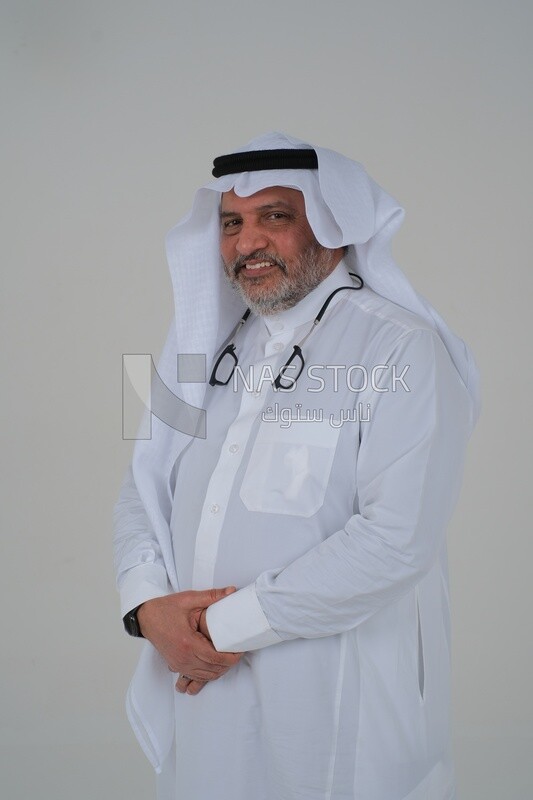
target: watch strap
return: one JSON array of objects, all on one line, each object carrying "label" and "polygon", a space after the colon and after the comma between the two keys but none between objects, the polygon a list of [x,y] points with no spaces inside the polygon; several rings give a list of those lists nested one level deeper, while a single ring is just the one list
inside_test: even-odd
[{"label": "watch strap", "polygon": [[140,627],[138,620],[137,615],[138,610],[142,604],[129,611],[123,618],[123,622],[126,632],[130,635],[134,637],[141,638],[145,638],[142,633]]}]

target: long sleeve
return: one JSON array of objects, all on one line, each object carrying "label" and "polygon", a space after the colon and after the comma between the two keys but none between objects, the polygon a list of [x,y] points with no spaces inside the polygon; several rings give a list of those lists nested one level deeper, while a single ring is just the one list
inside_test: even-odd
[{"label": "long sleeve", "polygon": [[114,556],[118,590],[119,588],[122,615],[146,601],[172,592],[159,545],[137,490],[131,466],[127,470],[122,484],[118,500],[114,509]]},{"label": "long sleeve", "polygon": [[248,651],[287,639],[323,637],[352,629],[409,591],[430,570],[444,542],[446,528],[458,496],[470,421],[470,406],[466,390],[437,334],[423,328],[401,335],[387,364],[409,364],[408,381],[410,391],[372,393],[370,422],[361,423],[361,441],[356,467],[358,510],[342,528],[284,568],[262,572],[254,583],[209,607],[206,621],[217,650]]}]

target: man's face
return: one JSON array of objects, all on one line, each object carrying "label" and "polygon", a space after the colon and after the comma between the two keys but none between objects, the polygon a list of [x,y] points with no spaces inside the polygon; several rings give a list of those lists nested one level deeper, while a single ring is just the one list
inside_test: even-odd
[{"label": "man's face", "polygon": [[303,194],[298,190],[282,187],[268,187],[248,197],[238,197],[233,190],[222,194],[221,209],[221,253],[227,278],[240,293],[247,304],[256,314],[269,315],[292,307],[321,282],[334,268],[341,258],[342,249],[332,250],[324,248],[317,242],[306,218]]}]

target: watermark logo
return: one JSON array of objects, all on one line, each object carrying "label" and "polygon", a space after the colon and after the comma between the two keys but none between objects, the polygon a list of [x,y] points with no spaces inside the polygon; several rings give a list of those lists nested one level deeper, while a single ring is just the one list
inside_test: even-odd
[{"label": "watermark logo", "polygon": [[[122,437],[126,440],[150,440],[152,436],[152,422],[154,416],[176,431],[198,438],[206,439],[207,421],[207,410],[189,404],[172,392],[158,373],[151,354],[122,354]],[[379,364],[370,368],[362,365],[310,364],[298,379],[299,383],[305,381],[305,390],[314,395],[321,392],[348,392],[357,394],[370,391],[379,394],[387,392],[410,392],[406,377],[410,365]],[[327,420],[332,427],[340,427],[347,422],[368,422],[371,418],[370,403],[359,402],[353,407],[325,417],[324,410],[315,408],[302,412],[302,403],[296,403],[294,412],[289,408],[281,408],[277,402],[261,414],[263,422],[277,421],[282,428],[300,422],[323,422]],[[246,372],[237,364],[228,390],[260,394],[265,386],[272,386],[273,392],[290,393],[296,389],[296,380],[289,381],[287,386],[278,388],[274,385],[275,375],[272,366],[264,363],[258,371],[252,364]],[[206,354],[177,354],[176,375],[178,383],[206,383]],[[217,392],[226,387],[216,387]]]},{"label": "watermark logo", "polygon": [[326,420],[332,428],[339,428],[348,422],[369,422],[371,418],[371,403],[364,404],[360,402],[353,408],[340,410],[338,414],[332,413],[325,415],[323,408],[302,410],[302,403],[294,403],[294,411],[289,407],[281,407],[277,402],[266,408],[261,415],[262,421],[268,423],[278,423],[280,428],[287,428],[294,424],[301,423],[322,423]]},{"label": "watermark logo", "polygon": [[[401,368],[396,365],[379,364],[369,368],[363,365],[322,364],[311,364],[306,369],[308,384],[306,388],[309,393],[319,393],[326,390],[337,393],[345,388],[352,393],[360,393],[370,388],[373,392],[381,393],[402,391],[411,392],[405,378],[410,365],[405,365]],[[261,391],[264,383],[274,383],[275,375],[271,364],[263,364],[258,372],[252,364],[246,372],[238,365],[235,367],[232,378],[232,387],[234,392],[247,391],[245,392]],[[274,391],[293,392],[296,388],[297,381],[286,372],[285,377],[289,385],[285,388]]]},{"label": "watermark logo", "polygon": [[[122,354],[122,439],[147,440],[152,439],[152,420],[154,416],[176,431],[198,438],[206,439],[206,410],[192,405],[175,395],[167,386],[157,371],[151,354]],[[202,354],[177,354],[177,381],[185,383],[206,383],[206,356]],[[142,417],[140,427],[138,420]]]}]

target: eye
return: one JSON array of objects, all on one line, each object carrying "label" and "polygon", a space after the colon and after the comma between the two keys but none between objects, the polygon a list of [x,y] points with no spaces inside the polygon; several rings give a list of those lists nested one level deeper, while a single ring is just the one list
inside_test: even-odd
[{"label": "eye", "polygon": [[222,222],[222,229],[224,233],[229,234],[236,232],[237,227],[241,224],[241,220],[238,218],[233,218],[231,219],[227,219]]},{"label": "eye", "polygon": [[267,220],[275,222],[286,222],[291,219],[290,215],[286,213],[278,211],[273,211],[275,212],[270,212],[267,216]]}]

